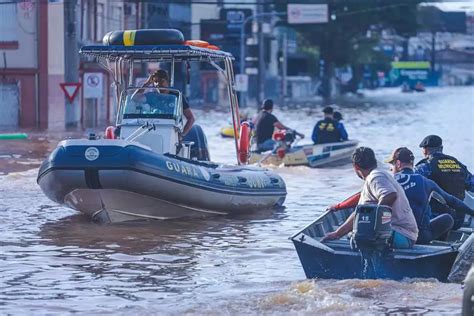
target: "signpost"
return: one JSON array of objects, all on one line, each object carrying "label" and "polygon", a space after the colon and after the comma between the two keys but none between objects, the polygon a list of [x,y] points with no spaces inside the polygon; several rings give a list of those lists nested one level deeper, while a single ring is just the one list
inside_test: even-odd
[{"label": "signpost", "polygon": [[84,73],[83,81],[84,83],[84,91],[83,91],[85,100],[86,99],[98,99],[103,97],[103,73],[95,72],[93,73]]},{"label": "signpost", "polygon": [[235,79],[236,77],[235,84],[235,89],[236,91],[247,92],[248,90],[248,75],[244,74],[236,74]]},{"label": "signpost", "polygon": [[324,23],[328,22],[328,4],[287,4],[287,19],[289,24],[303,24]]},{"label": "signpost", "polygon": [[60,83],[60,86],[68,100],[71,104],[73,102],[79,91],[81,84],[81,83],[77,82],[79,83]]}]

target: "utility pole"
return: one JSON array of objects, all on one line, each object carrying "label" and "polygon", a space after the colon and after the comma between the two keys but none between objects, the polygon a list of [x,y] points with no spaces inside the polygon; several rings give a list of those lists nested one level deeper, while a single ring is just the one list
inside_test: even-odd
[{"label": "utility pole", "polygon": [[[241,26],[240,35],[240,73],[245,75],[245,58],[246,54],[245,45],[246,47],[245,27],[247,23],[255,19],[266,17],[271,17],[275,16],[277,17],[282,16],[286,16],[286,12],[269,12],[265,13],[260,13],[247,17],[243,22]],[[245,92],[241,92],[241,97],[240,104],[245,106],[246,100],[246,96]],[[259,59],[260,61],[260,56]]]},{"label": "utility pole", "polygon": [[[76,16],[76,10],[77,0],[68,0],[64,2],[64,22],[65,26],[64,43],[64,59],[65,71],[64,78],[66,83],[74,83],[79,82],[79,59],[77,43]],[[70,128],[77,127],[79,120],[80,110],[78,98],[71,102],[65,98],[65,127]]]},{"label": "utility pole", "polygon": [[287,68],[288,48],[288,39],[287,30],[285,29],[283,33],[283,50],[282,55],[283,59],[282,64],[282,103],[285,104],[287,95]]},{"label": "utility pole", "polygon": [[436,55],[436,40],[437,32],[434,30],[432,30],[431,35],[431,71],[433,72],[435,71]]},{"label": "utility pole", "polygon": [[[263,22],[258,20],[258,74],[257,79],[258,77],[257,83],[258,85],[257,104],[261,104],[264,98],[265,90],[264,92],[265,86],[265,55],[264,38],[265,40],[263,29]],[[257,6],[257,14],[264,14],[264,7],[262,3]]]}]

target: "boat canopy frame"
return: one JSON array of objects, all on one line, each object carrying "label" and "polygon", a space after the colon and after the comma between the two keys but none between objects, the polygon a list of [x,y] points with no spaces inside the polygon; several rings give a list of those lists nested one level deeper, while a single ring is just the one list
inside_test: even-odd
[{"label": "boat canopy frame", "polygon": [[164,62],[171,63],[170,76],[170,86],[174,87],[175,69],[175,63],[178,62],[190,63],[188,62],[208,63],[221,73],[226,80],[234,133],[237,163],[241,164],[239,157],[240,120],[237,94],[235,88],[234,72],[232,63],[234,59],[233,55],[227,52],[185,45],[144,45],[126,46],[112,45],[108,46],[104,45],[94,45],[92,46],[85,46],[80,49],[79,53],[86,56],[90,56],[97,59],[98,63],[112,75],[116,91],[116,102],[119,106],[122,92],[126,89],[134,86],[133,80],[134,66],[134,62]]}]

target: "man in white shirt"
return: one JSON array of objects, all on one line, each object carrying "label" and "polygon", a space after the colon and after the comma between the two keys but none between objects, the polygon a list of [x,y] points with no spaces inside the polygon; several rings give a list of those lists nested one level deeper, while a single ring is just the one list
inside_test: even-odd
[{"label": "man in white shirt", "polygon": [[[357,176],[364,180],[364,184],[358,204],[376,204],[388,206],[392,208],[392,223],[393,235],[392,246],[395,248],[412,248],[418,236],[418,230],[415,218],[403,189],[393,177],[392,175],[385,171],[377,169],[377,162],[373,150],[367,147],[361,147],[356,149],[352,157],[353,167]],[[327,234],[322,240],[323,241],[338,239],[350,232],[353,228],[355,212],[335,231]]]}]

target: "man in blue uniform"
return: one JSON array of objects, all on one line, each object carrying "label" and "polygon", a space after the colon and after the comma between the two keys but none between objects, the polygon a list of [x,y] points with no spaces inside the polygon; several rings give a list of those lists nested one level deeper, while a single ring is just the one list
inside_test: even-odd
[{"label": "man in blue uniform", "polygon": [[333,117],[334,111],[332,107],[328,106],[323,109],[324,119],[317,122],[313,130],[312,139],[315,144],[320,144],[338,142],[342,140],[341,126]]},{"label": "man in blue uniform", "polygon": [[337,111],[335,111],[333,115],[333,119],[339,123],[339,127],[338,127],[341,137],[341,139],[339,140],[343,141],[348,140],[348,134],[344,126],[342,121],[343,119],[343,117],[341,113]]},{"label": "man in blue uniform", "polygon": [[[443,149],[442,140],[438,135],[428,135],[420,144],[425,158],[416,164],[415,172],[420,174],[434,181],[445,191],[463,201],[465,197],[465,191],[474,191],[474,178],[465,165],[464,165],[455,158],[451,156],[447,155],[442,152]],[[463,224],[464,218],[464,214],[458,212],[455,217],[455,222],[454,229],[458,228]]]},{"label": "man in blue uniform", "polygon": [[433,181],[415,173],[413,169],[414,157],[413,153],[407,147],[400,147],[395,150],[389,159],[384,161],[391,164],[395,178],[404,190],[413,212],[418,226],[419,232],[417,243],[426,244],[433,240],[437,239],[448,232],[454,226],[454,218],[449,214],[445,213],[434,217],[429,203],[429,199],[432,192],[436,192],[444,198],[449,206],[455,209],[458,213],[474,215],[474,211],[457,198],[447,193],[443,190]]},{"label": "man in blue uniform", "polygon": [[[275,127],[281,130],[284,129],[288,130],[291,129],[283,125],[272,113],[274,104],[272,99],[267,99],[263,101],[262,110],[259,114],[255,121],[256,134],[257,146],[257,150],[261,152],[264,151],[273,150],[276,144],[276,142],[272,138],[274,131]],[[294,132],[302,138],[304,138],[304,134]]]}]

